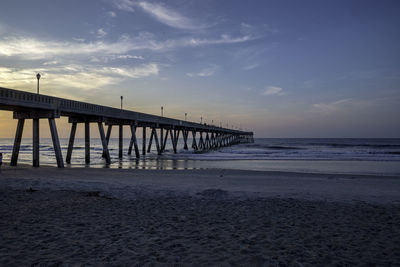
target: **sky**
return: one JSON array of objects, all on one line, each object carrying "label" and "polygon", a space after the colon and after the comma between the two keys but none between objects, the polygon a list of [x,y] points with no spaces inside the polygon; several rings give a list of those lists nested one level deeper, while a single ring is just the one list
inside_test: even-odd
[{"label": "sky", "polygon": [[[115,107],[120,106],[120,95],[124,96],[124,109],[160,115],[160,107],[164,106],[164,116],[183,119],[186,112],[189,121],[212,123],[255,132],[255,137],[400,137],[400,2],[396,0],[320,0],[172,0],[166,1],[148,0],[64,0],[2,0],[0,12],[0,87],[36,92],[36,72],[41,74],[40,93]],[[14,136],[16,125],[11,112],[0,111],[0,137],[10,138]],[[66,119],[56,121],[61,137],[67,137],[69,126]],[[44,129],[41,136],[50,136]]]}]

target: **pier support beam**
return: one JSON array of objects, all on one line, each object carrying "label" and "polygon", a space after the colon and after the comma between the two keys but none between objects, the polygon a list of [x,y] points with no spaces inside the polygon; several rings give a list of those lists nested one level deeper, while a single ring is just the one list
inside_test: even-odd
[{"label": "pier support beam", "polygon": [[166,144],[168,137],[169,132],[171,131],[170,129],[166,129],[166,134],[165,132],[164,140],[161,139],[161,152],[164,152],[165,150]]},{"label": "pier support beam", "polygon": [[62,156],[61,147],[59,141],[58,134],[54,118],[49,118],[48,121],[49,121],[49,125],[52,138],[53,145],[55,153],[57,164],[58,167],[60,168],[64,168],[64,164]]},{"label": "pier support beam", "polygon": [[151,132],[148,146],[147,153],[150,153],[152,144],[152,142],[154,135],[154,130],[153,132],[154,127]]},{"label": "pier support beam", "polygon": [[33,126],[32,124],[33,130],[32,140],[33,142],[32,146],[33,150],[33,167],[39,167],[39,120],[38,118],[34,118],[33,121]]},{"label": "pier support beam", "polygon": [[[109,124],[107,129],[107,133],[105,139],[106,137],[106,142],[107,146],[108,146],[112,130],[112,126],[114,125],[110,124]],[[103,158],[105,157],[105,153],[103,150],[102,156]],[[103,127],[103,131],[104,133],[104,129]]]},{"label": "pier support beam", "polygon": [[132,134],[130,143],[128,153],[128,155],[131,155],[132,151],[132,146],[134,145],[135,152],[136,156],[136,158],[140,158],[139,148],[138,147],[136,135],[136,126],[132,125],[130,125],[131,130],[131,134]]},{"label": "pier support beam", "polygon": [[20,148],[23,131],[25,119],[18,119],[18,123],[17,127],[16,132],[13,149],[11,161],[10,165],[12,166],[16,166],[17,164]]},{"label": "pier support beam", "polygon": [[174,133],[172,132],[172,128],[170,131],[170,137],[173,148],[173,151],[176,155],[177,151],[177,147],[176,146]]},{"label": "pier support beam", "polygon": [[207,151],[210,147],[210,143],[209,134],[207,131],[205,141],[205,149],[207,149]]},{"label": "pier support beam", "polygon": [[122,159],[123,157],[123,126],[121,123],[119,126],[119,159]]},{"label": "pier support beam", "polygon": [[77,124],[76,122],[73,122],[71,128],[70,136],[69,141],[67,153],[66,162],[68,164],[72,163],[71,162],[71,160],[73,148],[75,137],[76,132]]},{"label": "pier support beam", "polygon": [[202,133],[200,130],[199,134],[198,143],[198,149],[201,150],[202,148]]},{"label": "pier support beam", "polygon": [[196,132],[194,129],[192,132],[192,139],[193,137],[192,142],[192,147],[194,150],[198,150],[198,148],[196,140]]},{"label": "pier support beam", "polygon": [[211,132],[210,139],[210,149],[213,149],[215,146],[215,137],[213,132]]},{"label": "pier support beam", "polygon": [[[103,123],[102,122],[98,122],[98,125],[100,137],[102,142],[103,150],[103,154],[107,164],[110,164],[111,162],[110,156],[108,148],[108,143],[106,137],[104,133]],[[108,129],[109,129],[111,133],[111,125],[109,125]]]},{"label": "pier support beam", "polygon": [[186,130],[182,130],[184,145],[184,150],[188,150],[187,140],[188,136],[188,133],[190,133]]},{"label": "pier support beam", "polygon": [[143,130],[142,141],[142,155],[146,155],[146,128],[147,127],[143,126]]},{"label": "pier support beam", "polygon": [[159,142],[156,129],[155,126],[152,130],[152,134],[154,137],[156,145],[158,155],[161,155],[160,145]]},{"label": "pier support beam", "polygon": [[164,134],[164,130],[161,126],[160,131],[160,149],[162,153],[163,151],[163,144]]},{"label": "pier support beam", "polygon": [[176,130],[175,135],[175,143],[176,147],[178,147],[179,135],[181,131],[182,130],[177,129],[179,130]]},{"label": "pier support beam", "polygon": [[90,123],[88,122],[86,122],[84,123],[85,127],[85,162],[86,164],[90,163]]}]

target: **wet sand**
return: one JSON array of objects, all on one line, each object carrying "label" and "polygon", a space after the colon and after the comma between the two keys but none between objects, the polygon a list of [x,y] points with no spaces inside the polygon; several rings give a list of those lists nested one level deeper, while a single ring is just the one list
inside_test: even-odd
[{"label": "wet sand", "polygon": [[0,173],[0,266],[49,265],[176,265],[247,266],[368,265],[391,266],[400,265],[400,177],[351,176],[341,175],[216,170],[168,171],[92,169],[18,168],[6,168]]}]

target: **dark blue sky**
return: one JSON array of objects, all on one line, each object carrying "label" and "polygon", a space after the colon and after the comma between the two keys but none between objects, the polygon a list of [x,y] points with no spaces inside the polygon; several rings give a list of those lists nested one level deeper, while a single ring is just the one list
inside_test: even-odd
[{"label": "dark blue sky", "polygon": [[[269,1],[195,0],[147,1],[122,0],[96,1],[31,1],[3,0],[0,11],[0,86],[30,91],[35,91],[35,74],[41,71],[43,93],[82,100],[107,105],[118,106],[120,95],[124,95],[128,109],[157,114],[163,104],[166,115],[179,118],[187,111],[189,120],[199,121],[202,116],[206,122],[255,130],[258,137],[400,137],[400,124],[397,117],[400,112],[400,33],[400,1]],[[4,113],[0,118],[3,125],[7,125]]]}]

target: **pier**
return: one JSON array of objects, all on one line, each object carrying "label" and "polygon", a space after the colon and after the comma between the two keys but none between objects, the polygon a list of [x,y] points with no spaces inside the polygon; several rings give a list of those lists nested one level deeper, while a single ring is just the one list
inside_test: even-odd
[{"label": "pier", "polygon": [[[72,155],[76,131],[78,124],[84,125],[85,147],[85,163],[90,164],[90,123],[97,124],[103,148],[102,156],[107,164],[111,163],[108,145],[111,134],[113,128],[118,128],[119,142],[118,157],[123,158],[123,127],[130,127],[131,138],[127,154],[135,153],[136,159],[150,152],[154,141],[159,156],[164,152],[167,142],[171,142],[174,154],[178,152],[178,141],[181,135],[184,143],[183,149],[187,150],[190,148],[196,151],[204,151],[246,142],[253,142],[253,132],[242,131],[193,122],[110,107],[61,98],[0,87],[0,110],[12,111],[14,119],[18,120],[10,165],[17,166],[20,147],[25,120],[32,119],[32,164],[35,168],[40,166],[39,135],[39,119],[48,119],[57,165],[60,169],[65,167],[56,125],[56,119],[62,117],[68,117],[71,128],[65,163],[70,164],[73,159]],[[142,147],[140,152],[137,140],[137,129],[142,127]],[[146,129],[150,130],[150,138],[146,140]],[[188,144],[191,136],[192,143]],[[105,133],[104,127],[108,127]]]}]

